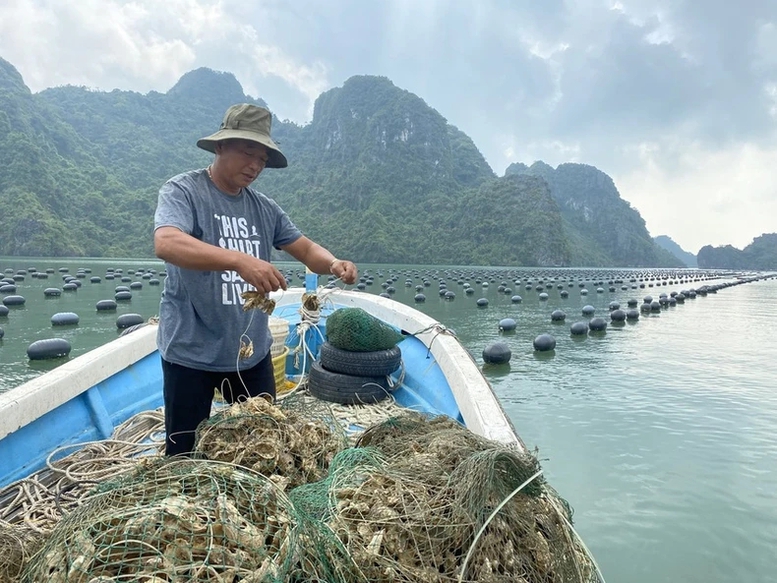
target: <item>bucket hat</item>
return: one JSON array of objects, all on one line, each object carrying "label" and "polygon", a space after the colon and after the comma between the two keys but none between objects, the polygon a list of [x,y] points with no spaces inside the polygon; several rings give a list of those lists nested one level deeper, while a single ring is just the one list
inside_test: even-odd
[{"label": "bucket hat", "polygon": [[268,158],[266,168],[284,168],[288,166],[287,160],[270,135],[272,116],[269,110],[252,104],[238,104],[230,107],[225,114],[219,130],[211,135],[197,140],[197,147],[215,154],[215,146],[218,141],[229,139],[244,139],[261,144],[267,148]]}]

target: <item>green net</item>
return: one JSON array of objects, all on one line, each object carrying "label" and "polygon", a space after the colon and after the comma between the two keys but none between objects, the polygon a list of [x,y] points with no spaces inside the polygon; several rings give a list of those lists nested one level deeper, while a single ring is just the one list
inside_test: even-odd
[{"label": "green net", "polygon": [[291,503],[269,480],[257,474],[225,464],[185,459],[157,459],[143,464],[132,474],[102,485],[85,504],[63,519],[52,532],[41,551],[30,560],[22,578],[23,583],[106,583],[110,581],[141,581],[149,583],[182,582],[217,582],[232,581],[272,583],[286,581],[293,558],[296,536]]},{"label": "green net", "polygon": [[[343,548],[337,555],[327,554],[327,560],[340,566],[339,572],[329,571],[328,582],[341,583],[348,581],[450,583],[458,581],[547,583],[566,582],[590,583],[597,580],[590,560],[569,533],[569,529],[554,493],[538,477],[513,497],[509,496],[540,468],[535,457],[476,436],[454,421],[444,417],[429,420],[415,413],[388,420],[368,430],[360,441],[361,446],[338,454],[330,466],[329,475],[319,483],[300,486],[288,493],[296,508],[305,518],[301,532],[312,529],[323,533],[322,522]],[[320,564],[327,551],[327,537],[321,536],[318,545],[306,545],[299,550],[309,564]],[[493,510],[509,497],[509,501],[492,517]],[[463,573],[465,558],[471,553]]]},{"label": "green net", "polygon": [[399,331],[360,308],[341,308],[328,316],[326,323],[326,332],[327,340],[335,347],[344,350],[359,352],[386,350],[390,349],[405,338]]},{"label": "green net", "polygon": [[339,416],[327,405],[299,394],[274,405],[258,397],[224,409],[197,428],[198,457],[194,459],[153,457],[137,461],[134,469],[94,489],[54,527],[37,553],[28,558],[43,539],[20,540],[21,530],[5,531],[0,521],[0,545],[15,566],[27,561],[25,570],[0,579],[23,583],[103,583],[129,581],[148,583],[316,583],[408,583],[501,582],[540,583],[591,583],[597,581],[593,564],[571,531],[571,510],[542,479],[535,455],[479,437],[452,419],[407,412],[376,423],[363,432],[354,447],[346,447]]}]

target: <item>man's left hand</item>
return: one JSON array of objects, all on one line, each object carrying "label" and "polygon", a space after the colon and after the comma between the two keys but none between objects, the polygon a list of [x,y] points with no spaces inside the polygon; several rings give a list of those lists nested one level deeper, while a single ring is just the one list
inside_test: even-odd
[{"label": "man's left hand", "polygon": [[330,273],[347,284],[353,284],[357,281],[358,275],[358,271],[356,266],[352,261],[338,259],[333,262],[330,268]]}]

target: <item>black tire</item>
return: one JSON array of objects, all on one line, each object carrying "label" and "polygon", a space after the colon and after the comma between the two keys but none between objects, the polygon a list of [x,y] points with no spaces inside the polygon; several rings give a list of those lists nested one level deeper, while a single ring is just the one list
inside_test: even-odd
[{"label": "black tire", "polygon": [[312,361],[308,381],[308,387],[311,394],[319,399],[340,404],[353,404],[376,403],[385,399],[390,393],[387,377],[357,376],[342,374],[326,370],[318,361]]},{"label": "black tire", "polygon": [[401,351],[398,346],[385,350],[362,352],[349,351],[340,349],[328,342],[321,344],[320,355],[320,364],[328,371],[355,376],[374,377],[385,376],[390,374],[399,368],[401,361]]}]

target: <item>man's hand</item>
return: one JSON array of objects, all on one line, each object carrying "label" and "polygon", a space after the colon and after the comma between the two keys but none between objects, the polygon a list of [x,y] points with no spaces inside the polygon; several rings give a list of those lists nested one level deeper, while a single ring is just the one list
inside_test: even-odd
[{"label": "man's hand", "polygon": [[347,284],[354,284],[358,277],[358,271],[356,266],[353,262],[345,260],[336,259],[331,263],[330,270],[331,274],[337,277]]},{"label": "man's hand", "polygon": [[243,279],[248,283],[254,286],[258,292],[267,294],[280,289],[287,290],[287,283],[285,278],[277,268],[270,263],[245,254],[241,259],[236,270]]}]

